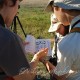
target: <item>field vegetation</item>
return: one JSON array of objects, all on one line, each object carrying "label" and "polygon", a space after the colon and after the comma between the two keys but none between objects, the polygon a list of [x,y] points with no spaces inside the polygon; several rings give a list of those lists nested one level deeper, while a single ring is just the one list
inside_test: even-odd
[{"label": "field vegetation", "polygon": [[[52,13],[49,13],[45,11],[44,12],[44,7],[29,7],[25,5],[23,6],[21,6],[20,10],[19,8],[19,12],[18,16],[21,22],[21,24],[22,24],[24,29],[27,34],[31,34],[36,37],[36,38],[40,36],[44,38],[51,38],[52,36],[48,31],[48,30],[50,26],[50,14]],[[19,34],[23,37],[21,38],[24,38],[22,31],[19,30],[21,30],[19,24],[18,27],[17,26]]]}]

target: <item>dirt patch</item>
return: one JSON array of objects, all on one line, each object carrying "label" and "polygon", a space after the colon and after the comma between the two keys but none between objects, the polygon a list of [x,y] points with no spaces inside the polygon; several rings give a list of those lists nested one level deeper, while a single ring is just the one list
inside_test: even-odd
[{"label": "dirt patch", "polygon": [[49,0],[24,0],[20,3],[23,4],[25,4],[31,6],[46,6]]}]

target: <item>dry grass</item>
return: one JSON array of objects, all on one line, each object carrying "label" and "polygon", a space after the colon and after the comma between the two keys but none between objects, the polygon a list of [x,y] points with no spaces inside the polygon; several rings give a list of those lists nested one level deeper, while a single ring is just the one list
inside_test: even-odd
[{"label": "dry grass", "polygon": [[24,0],[20,3],[22,4],[25,4],[29,6],[46,6],[49,0]]}]

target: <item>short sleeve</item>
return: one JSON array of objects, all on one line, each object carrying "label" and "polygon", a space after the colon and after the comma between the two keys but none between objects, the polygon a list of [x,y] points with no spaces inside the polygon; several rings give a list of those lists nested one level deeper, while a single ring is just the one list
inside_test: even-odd
[{"label": "short sleeve", "polygon": [[9,37],[7,39],[6,37],[5,43],[2,48],[0,52],[1,52],[0,55],[0,66],[4,71],[7,75],[12,76],[18,75],[20,72],[21,71],[22,71],[30,67],[28,62],[24,54],[24,51],[21,45],[20,44],[19,40],[18,40],[17,36],[16,36],[12,34],[7,36]]},{"label": "short sleeve", "polygon": [[55,74],[59,76],[66,74],[68,74],[71,69],[71,66],[73,62],[72,56],[67,53],[68,51],[65,53],[58,51],[58,55],[57,53],[58,58],[58,62],[56,67],[54,71]]}]

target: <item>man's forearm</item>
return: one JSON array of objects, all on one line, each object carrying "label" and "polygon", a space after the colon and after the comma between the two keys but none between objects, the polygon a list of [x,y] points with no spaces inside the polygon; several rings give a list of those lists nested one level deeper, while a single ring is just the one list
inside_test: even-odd
[{"label": "man's forearm", "polygon": [[34,56],[30,63],[30,67],[31,69],[35,69],[36,68],[39,61],[38,56],[34,55]]},{"label": "man's forearm", "polygon": [[30,63],[30,68],[22,72],[21,74],[14,77],[15,80],[34,80],[34,79],[36,75],[36,67],[39,61],[38,57],[36,56],[34,56]]},{"label": "man's forearm", "polygon": [[49,72],[49,73],[56,68],[55,67],[53,64],[52,64],[47,60],[44,59],[40,61],[46,66],[46,67]]}]

